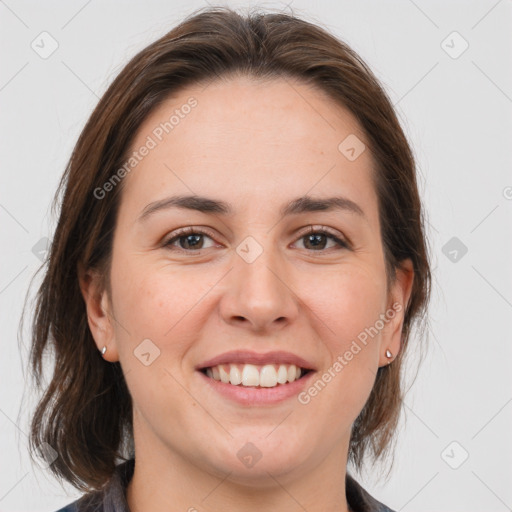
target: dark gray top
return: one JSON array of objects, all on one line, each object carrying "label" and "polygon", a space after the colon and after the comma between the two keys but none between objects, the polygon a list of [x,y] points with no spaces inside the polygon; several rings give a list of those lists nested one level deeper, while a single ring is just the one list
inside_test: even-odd
[{"label": "dark gray top", "polygon": [[[56,512],[130,512],[126,500],[126,488],[133,475],[135,463],[135,459],[130,459],[116,467],[115,473],[103,490],[99,491],[93,491],[84,495],[79,499],[60,509]],[[395,512],[375,499],[366,491],[360,485],[356,480],[347,473],[346,478],[346,493],[348,505],[352,512]]]}]

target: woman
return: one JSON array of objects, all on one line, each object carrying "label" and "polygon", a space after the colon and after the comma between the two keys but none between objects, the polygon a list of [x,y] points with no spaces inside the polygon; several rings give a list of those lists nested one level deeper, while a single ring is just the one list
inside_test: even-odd
[{"label": "woman", "polygon": [[363,61],[344,43],[313,24],[289,15],[257,13],[243,16],[227,8],[208,8],[196,13],[131,59],[103,96],[79,138],[61,183],[61,213],[37,301],[31,357],[32,369],[40,386],[44,350],[52,346],[56,356],[53,377],[32,419],[31,451],[46,458],[52,472],[86,494],[61,511],[268,510],[293,511],[391,511],[367,492],[347,471],[348,462],[361,469],[365,457],[377,462],[390,451],[402,401],[402,367],[412,326],[425,315],[430,286],[430,271],[412,153],[387,95]]}]

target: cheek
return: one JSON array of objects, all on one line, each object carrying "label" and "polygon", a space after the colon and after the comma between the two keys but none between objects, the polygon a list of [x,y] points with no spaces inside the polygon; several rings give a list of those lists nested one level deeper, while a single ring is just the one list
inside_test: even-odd
[{"label": "cheek", "polygon": [[[153,424],[159,423],[162,409],[172,403],[175,411],[185,411],[195,405],[192,399],[185,393],[180,392],[180,386],[172,376],[182,381],[181,367],[183,359],[197,335],[197,328],[190,313],[198,303],[202,295],[206,294],[206,284],[204,290],[198,289],[196,283],[192,287],[190,282],[177,272],[172,274],[144,265],[141,260],[127,260],[118,259],[117,266],[113,268],[111,280],[113,289],[116,320],[115,324],[116,338],[120,359],[129,389],[135,404],[146,420]],[[150,353],[146,361],[150,363],[145,366],[143,353]]]},{"label": "cheek", "polygon": [[366,329],[374,325],[384,311],[386,300],[386,288],[384,276],[362,266],[353,266],[345,272],[341,271],[335,273],[328,279],[322,280],[318,286],[310,287],[308,295],[311,305],[325,324],[329,334],[330,348],[336,350],[336,355],[345,350],[358,335]]},{"label": "cheek", "polygon": [[352,267],[350,272],[339,272],[326,283],[314,288],[314,293],[309,293],[309,304],[324,324],[322,340],[330,355],[330,361],[319,377],[321,382],[317,381],[316,390],[311,390],[313,395],[323,396],[316,404],[329,419],[332,425],[340,423],[340,415],[350,422],[354,420],[366,401],[373,386],[378,365],[380,332],[376,334],[372,329],[385,311],[386,285],[383,277],[362,267]]},{"label": "cheek", "polygon": [[202,279],[198,273],[181,269],[171,271],[167,269],[145,264],[142,258],[126,259],[118,259],[117,265],[112,267],[112,285],[116,319],[118,325],[116,331],[123,341],[124,345],[132,348],[148,337],[160,348],[162,357],[171,352],[175,355],[185,349],[194,335],[190,319],[201,311],[201,300],[211,287],[208,279]]},{"label": "cheek", "polygon": [[163,280],[152,280],[147,278],[143,272],[138,273],[133,271],[124,275],[130,275],[129,279],[118,274],[117,279],[113,271],[112,286],[115,294],[114,299],[116,318],[122,326],[124,323],[132,338],[155,336],[158,332],[160,337],[165,331],[165,324],[169,330],[171,320],[167,313],[173,310],[177,299],[176,292],[165,285]]}]

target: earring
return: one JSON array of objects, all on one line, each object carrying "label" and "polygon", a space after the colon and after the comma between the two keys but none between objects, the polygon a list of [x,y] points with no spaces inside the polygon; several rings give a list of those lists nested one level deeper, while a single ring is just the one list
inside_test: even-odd
[{"label": "earring", "polygon": [[107,348],[108,347],[104,346],[101,351],[102,355],[104,355],[107,349]]},{"label": "earring", "polygon": [[386,348],[386,350],[385,354],[388,359],[390,359],[388,362],[389,365],[391,362],[391,357],[392,359],[393,355],[388,348],[387,350]]}]

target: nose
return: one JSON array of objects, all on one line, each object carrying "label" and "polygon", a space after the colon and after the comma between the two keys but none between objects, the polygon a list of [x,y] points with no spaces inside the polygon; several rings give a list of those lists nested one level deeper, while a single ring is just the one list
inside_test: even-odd
[{"label": "nose", "polygon": [[284,264],[271,249],[266,248],[254,261],[247,260],[237,254],[234,255],[234,267],[228,275],[225,290],[220,302],[220,309],[221,315],[225,322],[234,326],[246,328],[259,333],[266,332],[270,333],[292,323],[297,318],[299,311],[299,301],[293,290],[293,284],[291,280],[291,273],[286,271]]}]

